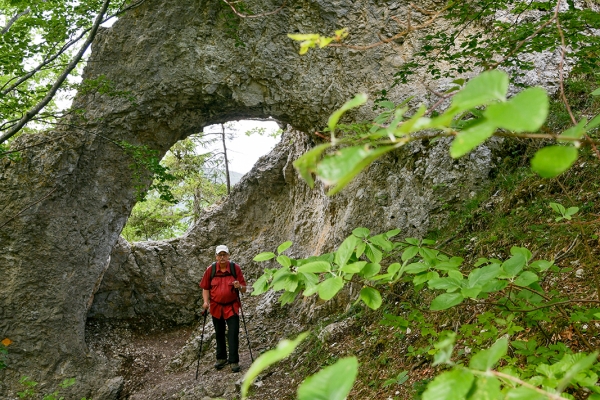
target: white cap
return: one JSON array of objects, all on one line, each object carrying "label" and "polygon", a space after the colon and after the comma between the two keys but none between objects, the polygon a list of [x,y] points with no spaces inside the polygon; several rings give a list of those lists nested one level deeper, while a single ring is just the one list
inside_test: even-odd
[{"label": "white cap", "polygon": [[227,246],[223,245],[218,245],[216,248],[215,254],[219,254],[221,252],[227,252],[225,253],[229,254],[229,251]]}]

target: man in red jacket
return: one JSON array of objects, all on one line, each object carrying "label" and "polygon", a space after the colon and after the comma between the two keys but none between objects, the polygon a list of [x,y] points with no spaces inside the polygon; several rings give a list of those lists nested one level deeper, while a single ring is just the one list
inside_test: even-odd
[{"label": "man in red jacket", "polygon": [[[226,245],[218,245],[216,249],[216,272],[212,273],[213,266],[208,266],[199,285],[203,290],[203,309],[209,309],[215,329],[216,341],[216,359],[215,367],[218,371],[223,368],[229,363],[233,372],[239,372],[239,317],[240,303],[238,291],[246,293],[246,283],[239,265],[229,261],[229,251]],[[227,355],[226,340],[229,350],[229,359]],[[232,273],[232,268],[235,268],[235,273]]]}]

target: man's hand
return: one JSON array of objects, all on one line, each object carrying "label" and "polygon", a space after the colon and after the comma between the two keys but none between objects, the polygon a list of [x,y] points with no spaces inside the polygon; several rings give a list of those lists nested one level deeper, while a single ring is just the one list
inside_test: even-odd
[{"label": "man's hand", "polygon": [[245,291],[245,287],[241,285],[239,281],[238,282],[237,280],[232,283],[234,287],[236,290],[240,290],[243,294]]},{"label": "man's hand", "polygon": [[209,303],[205,302],[203,304],[203,309],[206,310],[209,308]]}]

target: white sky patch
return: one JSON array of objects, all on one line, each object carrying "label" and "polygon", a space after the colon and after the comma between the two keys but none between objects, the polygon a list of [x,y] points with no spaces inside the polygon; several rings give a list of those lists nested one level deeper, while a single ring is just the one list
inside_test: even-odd
[{"label": "white sky patch", "polygon": [[[280,128],[275,121],[240,120],[242,121],[232,121],[226,124],[226,132],[237,131],[235,136],[232,141],[227,138],[226,143],[230,170],[236,172],[244,174],[250,171],[260,157],[270,152],[280,140],[280,136],[276,138],[267,135],[270,133],[275,132]],[[263,135],[253,134],[249,137],[244,133],[254,128],[265,128],[267,134]],[[205,127],[203,132],[221,132],[221,124]],[[219,140],[206,149],[222,152],[222,142]]]}]

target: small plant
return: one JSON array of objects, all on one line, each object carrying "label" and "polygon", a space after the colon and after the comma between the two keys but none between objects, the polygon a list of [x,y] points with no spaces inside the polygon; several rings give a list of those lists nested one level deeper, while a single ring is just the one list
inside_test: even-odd
[{"label": "small plant", "polygon": [[[37,397],[37,393],[35,389],[38,383],[32,380],[28,376],[23,376],[19,382],[24,386],[24,390],[20,392],[16,392],[19,398],[33,398]],[[54,392],[49,394],[43,395],[42,400],[64,400],[65,398],[59,394],[59,390],[55,390]],[[67,378],[60,383],[59,386],[62,390],[72,386],[76,383],[76,378]],[[87,400],[85,397],[80,400]]]},{"label": "small plant", "polygon": [[409,379],[408,372],[409,371],[402,371],[394,378],[389,379],[387,380],[383,383],[383,387],[387,387],[393,385],[399,385],[399,386],[403,384]]},{"label": "small plant", "polygon": [[2,346],[0,346],[0,370],[6,368],[7,364],[8,355],[8,351],[7,347],[11,344],[12,344],[12,340],[8,338],[4,338],[1,342]]},{"label": "small plant", "polygon": [[556,222],[560,221],[564,219],[567,220],[571,220],[573,215],[577,213],[580,209],[577,207],[570,207],[567,209],[562,205],[558,203],[551,202],[550,205],[551,207],[559,216],[555,218]]}]

